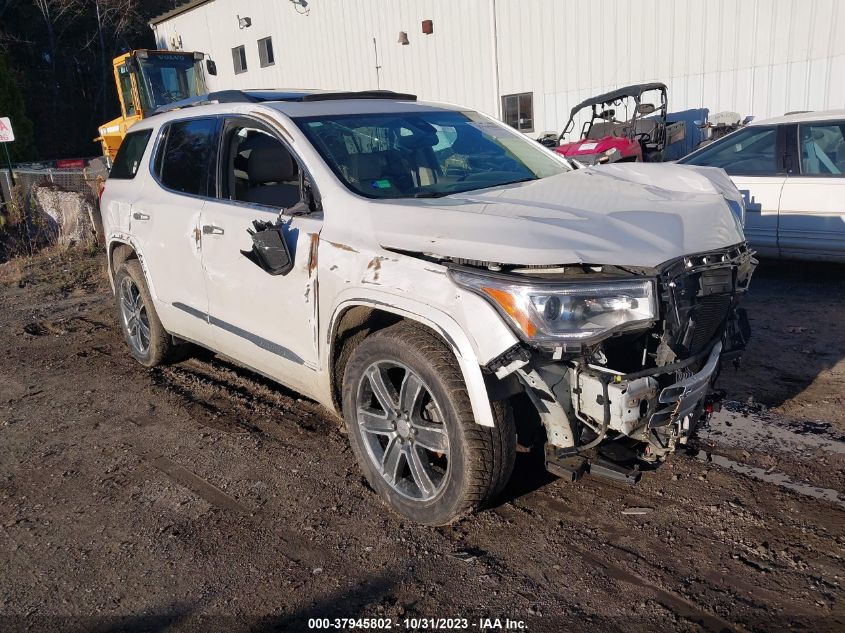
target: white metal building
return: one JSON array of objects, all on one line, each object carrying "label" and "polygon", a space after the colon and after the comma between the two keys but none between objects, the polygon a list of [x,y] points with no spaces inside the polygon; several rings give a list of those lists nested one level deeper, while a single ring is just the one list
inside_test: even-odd
[{"label": "white metal building", "polygon": [[191,0],[152,21],[159,48],[205,51],[217,62],[218,76],[210,78],[210,88],[321,88],[355,90],[379,88],[414,93],[424,99],[460,103],[497,116],[532,135],[562,128],[572,106],[587,97],[631,83],[662,81],[668,85],[670,112],[707,108],[711,113],[728,110],[763,118],[794,110],[845,108],[845,0],[510,0]]}]

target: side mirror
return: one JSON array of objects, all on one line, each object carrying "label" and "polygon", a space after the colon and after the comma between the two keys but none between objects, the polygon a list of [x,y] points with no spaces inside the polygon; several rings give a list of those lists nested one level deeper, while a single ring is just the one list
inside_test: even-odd
[{"label": "side mirror", "polygon": [[654,105],[649,103],[642,103],[637,105],[637,113],[642,115],[646,115],[654,113],[656,109]]},{"label": "side mirror", "polygon": [[210,59],[206,59],[206,65],[207,73],[211,76],[216,76],[217,74],[216,62]]},{"label": "side mirror", "polygon": [[273,224],[269,222],[253,221],[254,230],[248,228],[253,244],[251,251],[240,251],[250,260],[271,275],[286,275],[293,267],[293,261],[287,244],[282,234],[282,225],[278,222]]}]

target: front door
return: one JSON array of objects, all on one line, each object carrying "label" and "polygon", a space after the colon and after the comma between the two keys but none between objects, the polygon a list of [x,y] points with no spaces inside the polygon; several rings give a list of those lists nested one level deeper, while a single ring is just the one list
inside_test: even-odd
[{"label": "front door", "polygon": [[[259,124],[245,119],[230,119],[223,125],[219,197],[206,203],[202,215],[203,263],[208,299],[208,314],[217,350],[303,393],[314,392],[314,382],[309,376],[318,365],[316,261],[315,249],[322,224],[322,213],[297,214],[305,209],[300,204],[300,166],[287,147]],[[279,221],[294,263],[292,269],[285,275],[271,275],[247,256],[253,246],[249,230],[255,230],[254,221],[273,223]]]},{"label": "front door", "polygon": [[138,242],[142,262],[148,273],[151,292],[156,300],[156,307],[165,329],[175,334],[204,344],[207,333],[207,298],[202,263],[201,214],[213,175],[215,160],[217,118],[208,117],[176,121],[164,127],[159,139],[154,160],[154,174],[132,206],[130,218],[130,232]]},{"label": "front door", "polygon": [[785,183],[781,197],[778,243],[782,256],[811,259],[845,259],[845,120],[802,124],[798,126],[798,142],[800,161],[800,173],[790,176]]},{"label": "front door", "polygon": [[743,196],[746,209],[746,215],[744,231],[747,239],[752,246],[760,255],[774,257],[778,257],[778,213],[782,191],[786,180],[786,176],[733,176],[732,180]]},{"label": "front door", "polygon": [[680,162],[695,165],[717,167],[724,169],[744,197],[746,209],[745,234],[752,247],[762,255],[777,256],[778,211],[781,193],[789,168],[785,160],[785,130],[777,126],[762,125],[756,126],[752,125],[741,129],[699,150]]}]

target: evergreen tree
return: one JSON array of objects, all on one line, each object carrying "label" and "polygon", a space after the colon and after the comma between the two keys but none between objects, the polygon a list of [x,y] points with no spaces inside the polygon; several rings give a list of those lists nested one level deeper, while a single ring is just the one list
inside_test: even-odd
[{"label": "evergreen tree", "polygon": [[[16,141],[6,144],[13,162],[32,160],[35,156],[35,151],[33,143],[33,126],[27,115],[23,96],[19,88],[20,84],[16,79],[4,55],[0,52],[0,117],[8,117],[12,124]],[[0,164],[5,167],[5,152],[0,149]]]}]

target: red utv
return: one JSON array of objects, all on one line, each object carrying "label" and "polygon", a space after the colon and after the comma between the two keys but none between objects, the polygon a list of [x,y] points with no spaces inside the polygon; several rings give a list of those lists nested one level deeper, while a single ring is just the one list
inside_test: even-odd
[{"label": "red utv", "polygon": [[[665,146],[685,138],[685,122],[667,123],[667,89],[665,84],[656,82],[624,87],[586,100],[572,108],[568,122],[559,137],[554,151],[586,164],[596,164],[623,161],[658,162],[663,160]],[[591,108],[591,118],[583,124],[579,141],[563,142],[564,137],[574,129],[576,114],[587,108]]]}]

